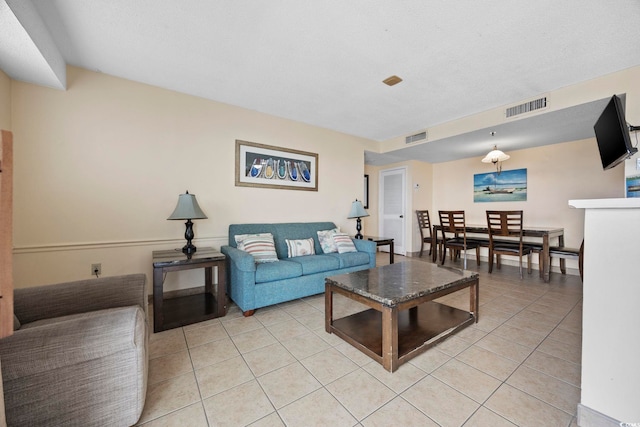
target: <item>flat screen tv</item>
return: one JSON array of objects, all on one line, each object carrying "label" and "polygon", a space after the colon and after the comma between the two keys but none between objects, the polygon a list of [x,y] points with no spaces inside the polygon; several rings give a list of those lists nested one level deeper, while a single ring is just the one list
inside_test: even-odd
[{"label": "flat screen tv", "polygon": [[637,152],[637,148],[632,146],[629,132],[629,128],[626,122],[621,99],[615,94],[611,99],[594,125],[594,129],[603,169],[609,169],[614,167]]}]

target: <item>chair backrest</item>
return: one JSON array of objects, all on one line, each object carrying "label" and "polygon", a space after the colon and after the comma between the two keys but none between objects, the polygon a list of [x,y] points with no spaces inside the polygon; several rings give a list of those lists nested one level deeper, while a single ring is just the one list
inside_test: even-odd
[{"label": "chair backrest", "polygon": [[519,237],[520,243],[522,242],[523,228],[523,210],[505,211],[491,211],[487,210],[486,213],[489,238],[491,244],[494,236]]},{"label": "chair backrest", "polygon": [[420,234],[423,241],[425,237],[424,229],[428,230],[426,234],[429,239],[431,236],[431,227],[429,214],[428,210],[416,210],[416,214],[417,216]]},{"label": "chair backrest", "polygon": [[447,239],[446,233],[453,233],[457,238],[461,233],[465,242],[466,242],[465,213],[462,209],[458,211],[439,211],[440,224],[443,236],[443,239]]}]

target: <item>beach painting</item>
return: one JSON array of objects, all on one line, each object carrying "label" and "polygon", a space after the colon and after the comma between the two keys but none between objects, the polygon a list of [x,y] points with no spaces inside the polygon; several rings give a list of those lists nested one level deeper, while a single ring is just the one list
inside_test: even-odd
[{"label": "beach painting", "polygon": [[626,176],[626,198],[640,198],[640,174],[635,176]]},{"label": "beach painting", "polygon": [[497,172],[479,174],[474,174],[474,203],[479,202],[500,202],[523,201],[527,201],[527,168],[511,170],[502,171],[499,175]]}]

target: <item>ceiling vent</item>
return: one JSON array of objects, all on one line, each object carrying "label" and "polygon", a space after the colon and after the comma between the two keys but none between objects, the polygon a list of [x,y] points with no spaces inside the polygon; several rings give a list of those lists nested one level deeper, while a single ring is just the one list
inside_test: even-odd
[{"label": "ceiling vent", "polygon": [[508,108],[506,110],[506,116],[507,118],[526,113],[534,111],[540,109],[546,108],[547,104],[547,100],[546,96],[541,98]]},{"label": "ceiling vent", "polygon": [[420,133],[405,137],[405,143],[408,144],[413,143],[419,141],[426,140],[427,138],[427,132],[425,131]]}]

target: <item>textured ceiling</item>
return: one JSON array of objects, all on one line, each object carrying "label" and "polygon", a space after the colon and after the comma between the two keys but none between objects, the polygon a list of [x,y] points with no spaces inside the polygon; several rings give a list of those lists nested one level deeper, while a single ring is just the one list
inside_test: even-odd
[{"label": "textured ceiling", "polygon": [[[640,64],[640,2],[636,0],[545,0],[531,1],[495,0],[480,1],[464,0],[271,0],[267,2],[239,0],[0,0],[1,7],[31,2],[42,19],[52,41],[67,64],[255,110],[379,141],[410,134],[422,129],[501,106],[512,104],[570,85]],[[15,71],[10,67],[14,60],[0,44],[0,66],[13,78],[52,86],[45,81],[38,81],[37,64]],[[404,81],[391,88],[381,81],[395,73]],[[17,31],[0,27],[2,41]],[[31,47],[20,53],[32,56]]]}]

